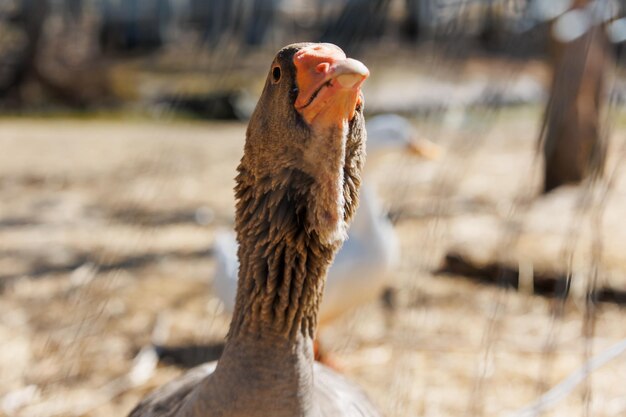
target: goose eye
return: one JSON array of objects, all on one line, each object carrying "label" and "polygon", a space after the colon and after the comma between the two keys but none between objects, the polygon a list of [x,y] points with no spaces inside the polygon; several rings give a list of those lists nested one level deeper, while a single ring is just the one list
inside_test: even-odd
[{"label": "goose eye", "polygon": [[281,75],[281,69],[279,66],[275,66],[272,70],[272,77],[273,83],[277,83],[280,81]]}]

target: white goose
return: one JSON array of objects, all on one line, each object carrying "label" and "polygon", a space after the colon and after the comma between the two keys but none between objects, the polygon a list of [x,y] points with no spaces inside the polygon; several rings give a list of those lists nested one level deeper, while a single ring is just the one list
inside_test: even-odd
[{"label": "white goose", "polygon": [[[368,186],[368,172],[374,172],[385,154],[395,151],[403,151],[431,159],[438,158],[441,149],[429,141],[418,139],[414,127],[404,118],[394,114],[384,114],[371,119],[366,123],[367,137],[367,158],[359,206],[348,233],[348,238],[336,256],[329,270],[322,304],[318,316],[319,324],[323,326],[344,313],[377,298],[390,277],[399,260],[400,250],[397,236],[374,190]],[[216,261],[216,271],[213,283],[215,293],[223,303],[226,311],[230,314],[234,308],[237,286],[238,267],[237,244],[234,231],[223,230],[215,234],[214,250]]]}]

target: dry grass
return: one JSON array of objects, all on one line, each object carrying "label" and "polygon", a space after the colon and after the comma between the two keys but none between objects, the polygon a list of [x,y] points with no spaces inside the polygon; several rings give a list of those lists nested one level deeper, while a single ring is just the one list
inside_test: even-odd
[{"label": "dry grass", "polygon": [[[0,413],[18,416],[124,416],[146,392],[181,373],[173,367],[161,366],[145,381],[127,379],[136,353],[154,337],[169,343],[218,341],[226,333],[227,320],[209,289],[214,266],[210,251],[215,228],[232,226],[232,177],[242,150],[245,125],[233,124],[54,120],[4,120],[0,124],[0,330]],[[449,149],[445,158],[437,162],[420,162],[392,156],[377,178],[385,198],[400,215],[397,227],[403,246],[403,260],[392,285],[398,289],[396,307],[390,311],[374,303],[339,321],[323,335],[325,344],[335,351],[347,374],[364,387],[389,416],[502,416],[529,403],[583,364],[588,343],[596,354],[624,337],[623,312],[618,306],[601,304],[596,311],[593,338],[584,338],[585,306],[574,300],[566,302],[562,315],[555,316],[556,301],[484,286],[454,277],[433,275],[459,221],[483,213],[506,212],[523,189],[531,193],[536,182],[532,160],[538,111],[525,109],[499,113],[477,131],[450,124],[435,129],[426,123],[421,126]],[[592,393],[589,416],[617,416],[626,413],[623,379],[626,375],[626,359],[617,358],[555,407],[547,416],[584,415],[585,387]]]}]

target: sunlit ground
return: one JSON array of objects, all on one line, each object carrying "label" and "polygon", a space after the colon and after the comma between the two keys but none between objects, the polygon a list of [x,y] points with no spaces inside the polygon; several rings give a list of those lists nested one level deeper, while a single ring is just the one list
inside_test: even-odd
[{"label": "sunlit ground", "polygon": [[[233,225],[233,176],[243,148],[245,124],[187,121],[117,120],[37,119],[7,119],[0,121],[0,336],[0,414],[20,416],[124,416],[143,395],[182,372],[173,366],[144,367],[132,363],[140,350],[152,341],[168,344],[218,342],[227,330],[228,320],[210,289],[215,260],[210,254],[215,230]],[[590,355],[595,355],[624,337],[624,311],[614,304],[600,304],[595,312],[595,330],[592,338],[582,337],[586,304],[574,296],[565,305],[563,316],[553,319],[554,300],[524,293],[506,292],[456,276],[435,274],[449,245],[479,217],[506,212],[520,196],[532,195],[538,183],[540,166],[533,160],[540,113],[538,106],[493,112],[485,125],[482,112],[466,118],[466,126],[451,120],[416,120],[416,126],[447,149],[438,161],[417,160],[393,154],[375,176],[385,201],[397,216],[396,227],[402,243],[402,262],[389,285],[398,289],[392,309],[375,302],[333,324],[321,337],[348,377],[361,384],[388,416],[504,416],[533,402],[538,396],[578,369]],[[619,356],[554,405],[545,416],[582,415],[585,392],[591,392],[590,416],[622,416],[626,411],[623,383],[626,373],[626,361]],[[621,119],[615,127],[615,156],[626,136]],[[624,203],[624,176],[616,187],[614,201]]]}]

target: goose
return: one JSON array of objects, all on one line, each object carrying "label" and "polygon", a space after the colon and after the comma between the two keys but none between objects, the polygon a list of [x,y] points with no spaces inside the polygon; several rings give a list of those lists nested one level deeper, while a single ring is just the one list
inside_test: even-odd
[{"label": "goose", "polygon": [[[320,328],[327,325],[340,316],[379,297],[383,289],[388,282],[399,261],[400,251],[398,238],[390,221],[374,189],[368,185],[372,180],[369,176],[379,168],[386,154],[400,150],[410,154],[430,159],[437,159],[441,152],[440,147],[425,139],[419,138],[414,128],[406,118],[395,114],[382,114],[369,119],[366,124],[367,136],[367,162],[364,167],[363,182],[360,192],[360,203],[348,232],[348,238],[337,254],[329,270],[318,318]],[[214,253],[216,261],[216,268],[213,280],[214,293],[219,298],[228,314],[232,314],[235,304],[238,271],[237,244],[234,232],[227,230],[219,230],[216,234],[214,242]]]},{"label": "goose", "polygon": [[235,191],[236,203],[235,228],[238,242],[239,276],[235,305],[223,353],[217,363],[209,363],[193,369],[145,397],[129,415],[133,417],[263,417],[372,417],[381,416],[362,389],[313,359],[313,342],[327,269],[347,235],[346,231],[357,207],[364,159],[365,133],[361,85],[370,73],[361,62],[347,57],[339,47],[331,44],[300,43],[287,46],[278,52],[271,65],[263,91],[248,125],[244,153],[237,170]]}]

